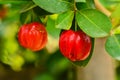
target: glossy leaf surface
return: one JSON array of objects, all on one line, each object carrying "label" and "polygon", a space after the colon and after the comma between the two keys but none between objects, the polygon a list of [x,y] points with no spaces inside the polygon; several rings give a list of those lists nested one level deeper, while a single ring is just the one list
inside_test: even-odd
[{"label": "glossy leaf surface", "polygon": [[67,11],[73,9],[73,6],[70,2],[62,0],[34,0],[32,1],[40,7],[49,12],[54,13],[58,13]]},{"label": "glossy leaf surface", "polygon": [[74,12],[72,11],[67,11],[69,12],[65,12],[61,14],[60,13],[56,21],[56,28],[65,29],[66,30],[70,29],[71,25],[72,25],[72,21],[74,17]]},{"label": "glossy leaf surface", "polygon": [[120,35],[113,35],[109,37],[108,38],[106,42],[105,47],[105,48],[108,53],[114,58],[120,60]]},{"label": "glossy leaf surface", "polygon": [[112,27],[112,26],[111,22],[107,16],[100,12],[96,10],[92,9],[84,9],[86,10],[78,11],[77,11],[76,15],[76,19],[79,26],[83,31],[92,37],[103,37],[108,36],[110,31]]}]

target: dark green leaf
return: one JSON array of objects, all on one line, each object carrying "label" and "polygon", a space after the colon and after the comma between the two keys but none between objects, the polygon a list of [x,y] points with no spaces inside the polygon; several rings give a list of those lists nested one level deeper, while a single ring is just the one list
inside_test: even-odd
[{"label": "dark green leaf", "polygon": [[41,22],[40,18],[38,18],[40,17],[36,15],[33,11],[34,10],[31,10],[20,14],[20,20],[21,24],[23,24],[30,23],[34,21],[35,22],[36,21]]},{"label": "dark green leaf", "polygon": [[63,0],[61,1],[66,1],[72,3],[74,3],[74,0]]},{"label": "dark green leaf", "polygon": [[77,1],[76,6],[78,10],[87,9],[88,7],[86,3],[84,2],[78,2]]},{"label": "dark green leaf", "polygon": [[25,7],[21,9],[23,10],[19,11],[22,13],[28,11],[37,6],[38,5],[36,5],[31,1],[30,1],[24,6]]},{"label": "dark green leaf", "polygon": [[108,36],[112,27],[112,25],[109,18],[107,16],[100,12],[96,10],[92,9],[84,9],[86,10],[77,11],[76,15],[76,19],[79,26],[83,31],[92,37],[103,37]]},{"label": "dark green leaf", "polygon": [[67,11],[72,9],[73,7],[73,5],[69,2],[62,0],[33,0],[33,2],[43,9],[49,12],[54,13],[58,13]]},{"label": "dark green leaf", "polygon": [[47,73],[40,74],[36,76],[35,77],[33,80],[55,80],[53,76],[50,74],[46,72]]},{"label": "dark green leaf", "polygon": [[24,3],[29,1],[31,0],[0,0],[0,4],[8,4],[12,3],[19,4]]},{"label": "dark green leaf", "polygon": [[30,23],[31,21],[31,16],[30,12],[24,12],[26,13],[21,13],[20,16],[20,20],[21,24]]},{"label": "dark green leaf", "polygon": [[56,28],[65,29],[67,30],[70,29],[71,25],[72,25],[72,21],[74,17],[74,12],[72,11],[69,11],[65,12],[61,14],[60,13],[56,21]]},{"label": "dark green leaf", "polygon": [[108,38],[106,42],[105,47],[105,48],[108,53],[114,58],[120,60],[120,35],[113,35],[109,37]]},{"label": "dark green leaf", "polygon": [[41,16],[45,15],[49,15],[53,13],[51,13],[46,11],[38,6],[34,8],[33,7],[33,11],[38,15]]},{"label": "dark green leaf", "polygon": [[92,39],[92,48],[90,54],[88,58],[82,61],[80,61],[72,62],[76,65],[81,66],[86,66],[91,58],[92,56],[93,51],[94,47],[94,39],[92,37],[91,41]]}]

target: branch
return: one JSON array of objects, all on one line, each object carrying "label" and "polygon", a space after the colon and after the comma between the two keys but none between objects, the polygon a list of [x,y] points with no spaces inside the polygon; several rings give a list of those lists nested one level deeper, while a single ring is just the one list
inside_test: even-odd
[{"label": "branch", "polygon": [[112,15],[111,14],[111,12],[104,7],[99,1],[100,0],[94,0],[96,8],[108,16]]}]

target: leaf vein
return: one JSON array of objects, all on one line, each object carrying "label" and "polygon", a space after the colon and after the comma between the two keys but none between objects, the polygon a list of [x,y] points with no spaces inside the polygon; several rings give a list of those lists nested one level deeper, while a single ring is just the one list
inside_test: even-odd
[{"label": "leaf vein", "polygon": [[120,42],[119,44],[117,37],[116,39],[116,36],[113,36],[113,39],[114,37],[116,44],[117,42],[117,44],[120,49],[120,44],[119,46]]},{"label": "leaf vein", "polygon": [[89,18],[89,17],[85,15],[81,12],[80,11],[78,12],[82,15],[95,26],[100,30],[102,30],[100,31],[107,33],[102,29],[90,19]]}]

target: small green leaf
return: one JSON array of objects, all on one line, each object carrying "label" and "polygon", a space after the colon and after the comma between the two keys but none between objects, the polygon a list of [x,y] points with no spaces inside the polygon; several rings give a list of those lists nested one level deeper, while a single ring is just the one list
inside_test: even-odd
[{"label": "small green leaf", "polygon": [[86,3],[89,8],[95,9],[95,5],[94,0],[86,0]]},{"label": "small green leaf", "polygon": [[113,35],[109,37],[108,38],[106,42],[105,47],[105,48],[108,53],[114,58],[118,60],[120,60],[120,35]]},{"label": "small green leaf", "polygon": [[20,15],[20,20],[21,24],[24,24],[32,22],[31,21],[31,16],[30,11],[22,13]]},{"label": "small green leaf", "polygon": [[54,37],[57,38],[59,38],[59,35],[61,30],[55,27],[55,20],[54,20],[50,17],[48,17],[47,23],[47,27],[46,28],[48,33]]},{"label": "small green leaf", "polygon": [[108,17],[102,13],[96,10],[92,9],[84,9],[86,10],[77,11],[76,14],[76,19],[79,26],[84,32],[92,37],[103,37],[108,36],[110,31],[112,27],[112,25]]},{"label": "small green leaf", "polygon": [[38,5],[36,5],[31,1],[30,1],[23,7],[25,8],[22,8],[20,12],[22,12],[20,13],[26,12],[32,9],[37,6]]},{"label": "small green leaf", "polygon": [[94,38],[90,39],[92,40],[92,46],[90,54],[87,59],[83,60],[84,61],[80,61],[72,62],[76,65],[81,66],[86,66],[91,58],[92,56],[93,51],[94,47]]},{"label": "small green leaf", "polygon": [[76,2],[76,6],[78,10],[87,9],[88,7],[86,3],[84,2]]},{"label": "small green leaf", "polygon": [[70,3],[70,2],[62,0],[33,0],[34,3],[43,9],[44,9],[49,12],[54,13],[58,13],[67,11],[73,9],[73,4]]},{"label": "small green leaf", "polygon": [[119,26],[115,28],[112,32],[114,34],[120,34],[120,26]]},{"label": "small green leaf", "polygon": [[35,21],[40,22],[41,22],[40,17],[36,15],[33,11],[34,10],[29,10],[29,11],[21,13],[20,16],[20,20],[21,24],[25,24],[30,23],[34,21],[35,23]]},{"label": "small green leaf", "polygon": [[61,14],[60,13],[56,21],[56,28],[65,29],[67,30],[70,29],[71,25],[72,25],[72,21],[74,17],[74,12],[72,11],[69,11],[65,12]]}]

